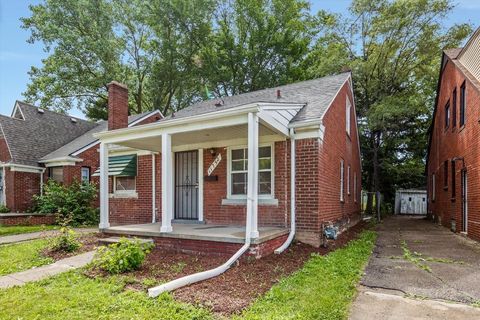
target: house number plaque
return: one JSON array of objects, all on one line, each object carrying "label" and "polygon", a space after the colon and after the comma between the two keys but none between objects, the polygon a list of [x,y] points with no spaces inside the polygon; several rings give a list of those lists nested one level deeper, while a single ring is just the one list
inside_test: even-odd
[{"label": "house number plaque", "polygon": [[207,171],[208,176],[212,176],[211,175],[221,161],[222,159],[220,152],[215,159],[209,167]]}]

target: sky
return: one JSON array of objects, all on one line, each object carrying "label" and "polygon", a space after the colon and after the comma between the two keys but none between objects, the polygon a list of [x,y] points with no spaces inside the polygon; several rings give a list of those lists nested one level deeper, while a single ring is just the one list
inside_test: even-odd
[{"label": "sky", "polygon": [[[41,43],[30,44],[26,42],[29,37],[30,32],[21,28],[21,23],[19,18],[30,16],[29,5],[33,5],[43,2],[42,0],[0,0],[0,113],[10,115],[16,100],[23,100],[22,93],[26,90],[29,79],[28,72],[32,66],[41,67],[42,64],[41,60],[47,56]],[[457,5],[451,15],[445,22],[446,27],[456,23],[470,22],[477,28],[480,23],[480,0],[453,0]],[[331,12],[341,13],[345,13],[351,0],[311,0],[312,7],[312,11],[316,12],[320,9],[324,9]],[[76,116],[83,117],[83,114],[77,110],[73,110],[69,113]]]}]

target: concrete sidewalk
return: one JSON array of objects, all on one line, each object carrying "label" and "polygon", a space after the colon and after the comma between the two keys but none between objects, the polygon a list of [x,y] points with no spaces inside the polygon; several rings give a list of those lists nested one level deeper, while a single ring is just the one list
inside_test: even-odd
[{"label": "concrete sidewalk", "polygon": [[[25,233],[21,234],[5,236],[0,237],[0,245],[20,242],[37,239],[55,235],[59,233],[59,230],[45,230],[47,231],[42,231],[29,233]],[[80,233],[80,234],[98,232],[98,228],[74,228],[75,232]]]},{"label": "concrete sidewalk", "polygon": [[95,251],[91,251],[78,255],[60,260],[52,264],[15,273],[0,277],[0,289],[16,286],[21,286],[26,283],[36,281],[71,270],[82,267],[88,264],[93,258]]}]

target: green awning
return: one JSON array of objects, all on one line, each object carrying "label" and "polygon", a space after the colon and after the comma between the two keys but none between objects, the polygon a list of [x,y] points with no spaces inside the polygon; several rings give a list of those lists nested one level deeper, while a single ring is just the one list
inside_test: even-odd
[{"label": "green awning", "polygon": [[[115,156],[109,157],[109,169],[108,176],[137,176],[137,155],[123,155],[121,156]],[[100,167],[94,172],[93,176],[100,176]]]}]

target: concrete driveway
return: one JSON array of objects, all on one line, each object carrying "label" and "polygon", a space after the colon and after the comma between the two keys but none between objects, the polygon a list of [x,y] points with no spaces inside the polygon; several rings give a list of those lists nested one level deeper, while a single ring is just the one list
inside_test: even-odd
[{"label": "concrete driveway", "polygon": [[448,230],[422,218],[416,217],[395,216],[384,220],[378,227],[378,236],[375,249],[363,276],[359,290],[359,294],[351,308],[350,319],[463,319],[480,319],[480,244],[454,234]]}]

